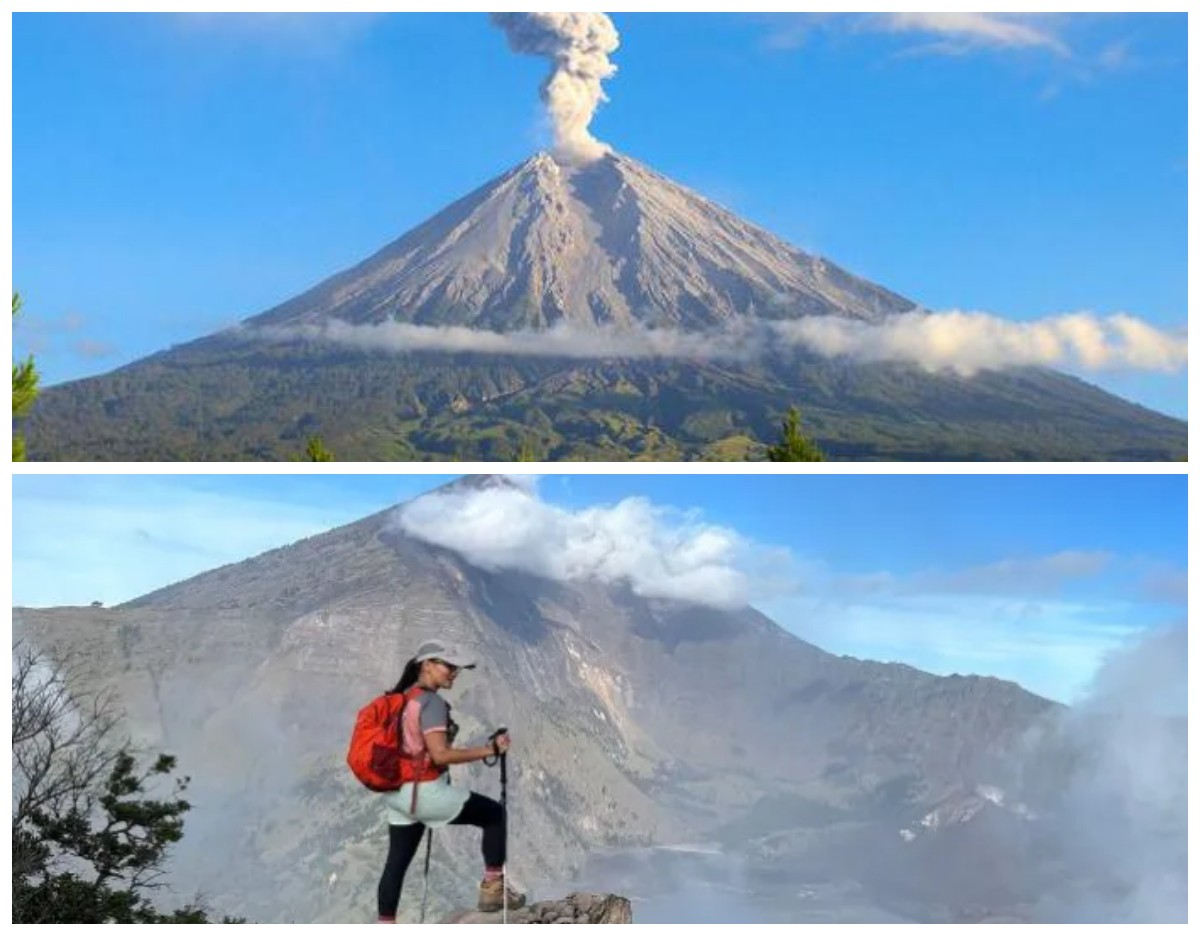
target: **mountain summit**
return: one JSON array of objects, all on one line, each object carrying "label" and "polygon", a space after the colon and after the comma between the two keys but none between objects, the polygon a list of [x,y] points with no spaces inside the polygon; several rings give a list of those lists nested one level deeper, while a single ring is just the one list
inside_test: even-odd
[{"label": "mountain summit", "polygon": [[793,338],[797,329],[901,324],[919,310],[914,303],[802,251],[622,154],[611,153],[584,165],[565,165],[541,153],[447,208],[365,261],[242,325],[149,357],[107,375],[49,388],[26,424],[30,458],[73,461],[286,460],[298,457],[314,434],[342,461],[746,460],[761,457],[791,405],[803,409],[806,429],[832,458],[867,460],[1165,460],[1186,457],[1187,424],[1121,400],[1080,380],[1041,367],[966,374],[820,354]]},{"label": "mountain summit", "polygon": [[568,325],[580,328],[609,325],[709,329],[750,315],[773,319],[803,315],[835,315],[870,321],[915,308],[912,303],[799,250],[632,159],[614,153],[582,166],[562,165],[543,152],[457,202],[360,265],[251,322],[251,326],[313,325],[331,317],[356,325],[395,322],[437,326],[458,325],[501,332]]}]

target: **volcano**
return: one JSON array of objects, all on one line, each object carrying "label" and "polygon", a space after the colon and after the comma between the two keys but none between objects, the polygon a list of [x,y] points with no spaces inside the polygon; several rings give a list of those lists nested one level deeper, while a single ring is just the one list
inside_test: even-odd
[{"label": "volcano", "polygon": [[[113,608],[14,609],[14,637],[57,661],[85,659],[94,664],[71,689],[103,690],[118,698],[125,727],[141,749],[172,752],[192,781],[187,834],[172,863],[178,893],[202,891],[215,907],[262,922],[353,922],[372,907],[385,841],[382,805],[356,783],[343,758],[357,708],[393,684],[413,648],[428,639],[452,640],[475,654],[480,667],[451,697],[465,743],[501,724],[512,726],[522,746],[512,763],[513,874],[561,890],[591,854],[605,848],[711,841],[737,846],[810,831],[828,861],[812,879],[862,874],[861,864],[840,858],[843,849],[895,855],[901,825],[983,782],[1005,786],[1012,753],[1029,727],[1058,710],[1053,704],[1001,680],[934,676],[905,666],[839,658],[799,639],[753,608],[729,609],[640,596],[630,582],[557,581],[510,569],[487,570],[405,531],[401,506],[235,564],[220,567]],[[479,839],[439,832],[433,862],[431,919],[471,897]],[[511,482],[474,477],[427,496],[487,497]],[[455,782],[495,795],[497,774],[479,765],[455,769]],[[406,888],[408,920],[416,916],[419,888]],[[791,919],[806,909],[792,898]]]},{"label": "volcano", "polygon": [[835,458],[939,460],[1165,460],[1186,456],[1186,424],[1114,397],[1080,380],[1041,367],[989,372],[969,377],[895,363],[864,363],[770,342],[770,325],[825,315],[870,324],[918,312],[918,304],[794,247],[628,157],[613,153],[583,166],[569,166],[541,153],[441,212],[361,264],[238,327],[143,359],[113,373],[47,389],[27,427],[32,458],[80,460],[276,460],[293,458],[314,434],[344,460],[746,459],[760,457],[789,406],[801,407],[809,433]]},{"label": "volcano", "polygon": [[323,324],[330,318],[358,325],[394,321],[433,326],[458,325],[499,332],[569,326],[580,328],[648,326],[700,330],[727,325],[741,318],[830,314],[875,321],[883,316],[912,310],[915,305],[802,252],[636,162],[616,154],[578,168],[559,164],[547,154],[540,154],[425,223],[365,263],[248,324],[252,326]]},{"label": "volcano", "polygon": [[[499,724],[513,728],[510,872],[536,895],[600,886],[636,900],[635,916],[670,897],[669,923],[695,919],[696,906],[731,919],[777,922],[1176,921],[1187,917],[1187,719],[1069,710],[1001,679],[927,673],[901,663],[872,662],[828,653],[754,608],[646,595],[645,583],[584,560],[549,577],[530,571],[516,539],[503,546],[484,533],[458,540],[467,553],[429,540],[465,516],[545,516],[534,496],[505,477],[465,477],[405,504],[153,591],[116,607],[13,608],[14,670],[26,648],[66,667],[69,690],[110,696],[138,752],[176,755],[193,807],[169,870],[176,895],[205,894],[210,906],[260,922],[352,923],[369,917],[386,848],[385,809],[346,769],[346,748],[357,709],[393,684],[414,650],[430,638],[453,642],[479,662],[448,695],[465,746],[479,744]],[[478,870],[478,836],[438,830],[432,854],[430,920],[473,899]],[[612,520],[581,507],[566,537],[541,528],[567,554],[596,556]],[[499,772],[477,764],[455,767],[453,782],[497,796]],[[688,562],[666,576],[702,599]],[[416,920],[423,888],[408,886],[402,919]],[[244,518],[232,514],[212,519],[232,529]],[[486,569],[467,555],[484,546]]]}]

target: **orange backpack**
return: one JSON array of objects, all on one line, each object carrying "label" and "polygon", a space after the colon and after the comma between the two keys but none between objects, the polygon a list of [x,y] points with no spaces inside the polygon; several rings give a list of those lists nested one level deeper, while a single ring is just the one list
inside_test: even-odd
[{"label": "orange backpack", "polygon": [[442,771],[433,765],[425,751],[418,754],[405,754],[403,747],[403,714],[405,707],[424,691],[418,686],[402,694],[389,693],[374,700],[358,713],[347,756],[347,763],[360,782],[373,792],[394,792],[410,782],[423,782],[441,777]]}]

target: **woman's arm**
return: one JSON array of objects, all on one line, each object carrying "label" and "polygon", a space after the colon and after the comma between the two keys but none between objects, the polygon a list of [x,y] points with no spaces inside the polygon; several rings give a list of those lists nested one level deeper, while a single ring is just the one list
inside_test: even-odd
[{"label": "woman's arm", "polygon": [[433,764],[440,768],[476,762],[495,756],[497,752],[492,745],[460,749],[455,749],[449,745],[445,731],[432,731],[424,736],[427,750]]}]

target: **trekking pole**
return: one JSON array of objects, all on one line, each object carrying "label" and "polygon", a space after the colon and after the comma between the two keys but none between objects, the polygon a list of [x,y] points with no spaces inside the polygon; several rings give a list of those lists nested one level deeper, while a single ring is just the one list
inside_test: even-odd
[{"label": "trekking pole", "polygon": [[429,887],[429,878],[431,862],[431,853],[433,832],[432,828],[428,828],[426,835],[426,851],[424,865],[424,877],[420,917],[420,923],[424,924],[426,919],[427,903]]},{"label": "trekking pole", "polygon": [[502,896],[503,906],[502,923],[506,925],[508,921],[508,901],[507,868],[508,830],[507,801],[507,752],[500,755],[501,786],[501,800],[503,820],[503,840],[505,844],[505,861],[502,867]]}]

